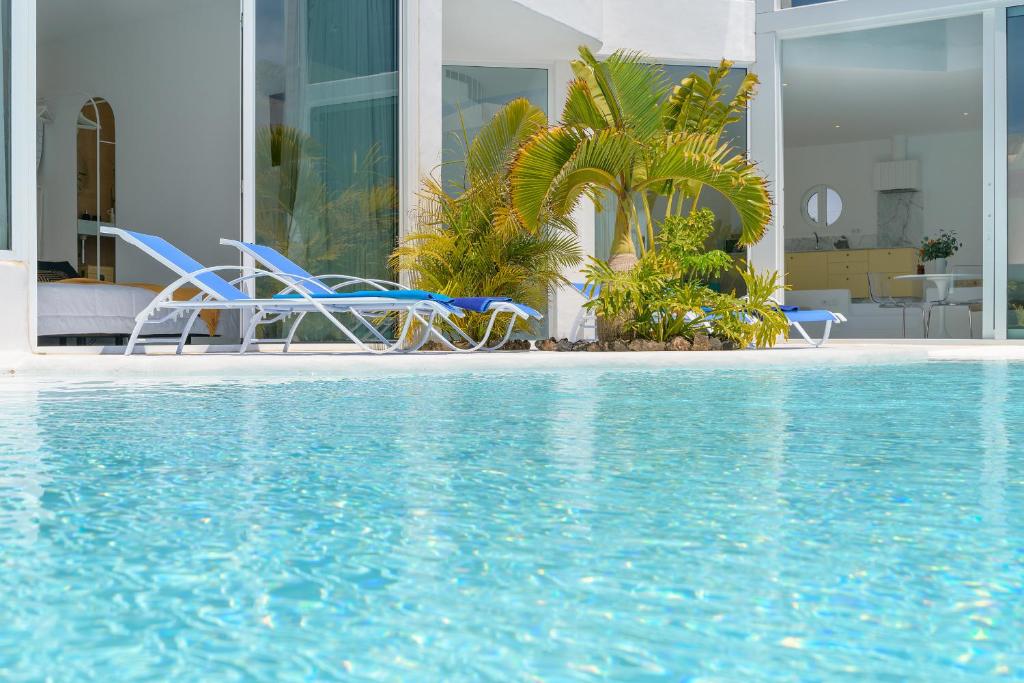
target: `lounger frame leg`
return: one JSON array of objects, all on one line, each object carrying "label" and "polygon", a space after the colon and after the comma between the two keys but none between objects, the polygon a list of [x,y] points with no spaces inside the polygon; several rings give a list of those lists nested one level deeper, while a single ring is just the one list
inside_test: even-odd
[{"label": "lounger frame leg", "polygon": [[183,352],[183,349],[188,340],[191,331],[202,310],[200,309],[195,309],[190,315],[179,339],[176,349],[176,354],[179,355]]},{"label": "lounger frame leg", "polygon": [[804,328],[802,324],[796,322],[792,322],[791,325],[803,338],[809,345],[815,348],[819,348],[829,340],[833,322],[831,321],[826,321],[822,338],[818,340],[813,339]]},{"label": "lounger frame leg", "polygon": [[293,342],[294,337],[301,323],[306,315],[305,311],[297,314],[296,319],[292,324],[286,336],[283,351],[284,353],[288,353]]}]

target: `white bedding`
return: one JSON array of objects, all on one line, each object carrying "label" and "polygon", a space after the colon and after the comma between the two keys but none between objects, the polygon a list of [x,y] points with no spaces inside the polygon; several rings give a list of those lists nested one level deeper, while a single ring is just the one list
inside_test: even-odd
[{"label": "white bedding", "polygon": [[[125,336],[130,335],[136,323],[135,318],[157,294],[144,288],[102,284],[54,283],[38,283],[38,336],[112,335]],[[176,319],[157,324],[146,325],[142,331],[143,336],[181,333],[189,316],[185,315]],[[205,335],[209,333],[205,322],[197,320],[192,330],[192,334]]]}]

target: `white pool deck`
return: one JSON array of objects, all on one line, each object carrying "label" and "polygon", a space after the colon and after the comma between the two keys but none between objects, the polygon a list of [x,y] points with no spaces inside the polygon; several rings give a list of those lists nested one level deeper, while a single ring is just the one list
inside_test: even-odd
[{"label": "white pool deck", "polygon": [[619,353],[506,352],[467,354],[433,353],[381,356],[365,354],[339,347],[296,347],[288,354],[268,350],[242,355],[224,352],[210,353],[191,352],[175,357],[167,348],[127,357],[113,353],[90,352],[77,349],[51,349],[39,354],[0,354],[0,387],[5,378],[67,380],[210,378],[215,379],[303,378],[316,379],[434,373],[471,373],[533,371],[556,371],[569,369],[642,370],[669,368],[730,368],[791,367],[848,364],[882,364],[937,361],[1024,361],[1024,342],[937,340],[836,340],[817,350],[792,342],[764,351]]}]

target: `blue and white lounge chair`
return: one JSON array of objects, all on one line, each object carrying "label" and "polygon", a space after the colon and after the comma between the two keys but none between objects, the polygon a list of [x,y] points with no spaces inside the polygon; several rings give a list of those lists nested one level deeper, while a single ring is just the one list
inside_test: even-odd
[{"label": "blue and white lounge chair", "polygon": [[[201,310],[208,309],[248,311],[252,315],[239,351],[245,352],[254,341],[285,343],[287,348],[290,339],[254,339],[257,327],[295,315],[303,316],[309,313],[321,313],[351,341],[363,350],[372,353],[418,350],[430,337],[435,321],[464,315],[447,298],[379,296],[377,292],[364,291],[333,295],[326,299],[298,290],[293,281],[276,273],[254,269],[229,282],[217,273],[230,270],[241,271],[242,266],[230,265],[207,268],[160,237],[118,228],[102,227],[101,233],[118,237],[143,251],[178,275],[178,279],[163,289],[137,317],[124,355],[130,355],[137,344],[169,343],[165,340],[140,338],[144,325],[165,321],[187,314],[189,319],[177,343],[177,353],[181,353],[185,342]],[[266,277],[280,284],[284,290],[278,295],[268,299],[253,298],[237,287],[238,283]],[[396,312],[405,314],[405,322],[396,340],[389,340],[368,320]],[[350,313],[371,335],[382,348],[372,348],[336,317],[336,313]],[[174,300],[174,293],[186,284],[199,288],[198,294],[186,301]],[[409,346],[404,343],[414,321],[420,322],[424,329],[418,341]]]},{"label": "blue and white lounge chair", "polygon": [[[786,316],[790,326],[798,332],[810,346],[817,348],[825,344],[829,339],[833,324],[846,322],[846,318],[841,314],[825,310],[802,310],[797,307],[789,306],[779,306],[779,310]],[[803,326],[804,323],[824,323],[824,330],[821,339],[815,339],[810,336]]]},{"label": "blue and white lounge chair", "polygon": [[[797,307],[776,304],[779,311],[785,315],[790,327],[796,330],[809,345],[815,348],[821,347],[829,340],[833,323],[846,322],[846,318],[841,314],[825,310],[802,310]],[[824,323],[824,330],[821,338],[813,339],[802,325],[806,323]],[[704,326],[710,329],[710,323],[706,322],[712,309],[704,307]],[[691,312],[686,314],[686,320],[697,321],[701,318],[695,313]],[[750,322],[756,322],[754,317],[746,314],[745,321]]]},{"label": "blue and white lounge chair", "polygon": [[[350,287],[363,287],[382,296],[408,297],[412,299],[419,297],[431,297],[444,299],[448,304],[464,311],[491,314],[482,340],[474,340],[457,325],[452,318],[440,318],[435,321],[447,323],[443,329],[452,332],[457,339],[467,343],[469,348],[460,348],[441,333],[438,325],[433,326],[432,333],[435,339],[450,350],[459,352],[483,350],[495,350],[507,343],[514,331],[516,320],[542,319],[543,315],[534,309],[505,297],[464,297],[448,298],[439,294],[410,289],[398,283],[384,280],[337,274],[331,274],[314,276],[290,259],[271,247],[229,239],[220,239],[221,244],[235,247],[275,274],[288,280],[297,290],[301,290],[317,300],[330,300],[335,297],[344,296],[343,290]],[[498,319],[503,314],[509,314],[508,324],[504,334],[496,344],[486,345]],[[302,319],[301,314],[286,335],[287,343],[291,341]]]}]

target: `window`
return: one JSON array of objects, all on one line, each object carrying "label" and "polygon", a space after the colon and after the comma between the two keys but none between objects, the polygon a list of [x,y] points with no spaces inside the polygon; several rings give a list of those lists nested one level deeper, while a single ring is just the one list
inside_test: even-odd
[{"label": "window", "polygon": [[11,65],[11,34],[10,30],[11,0],[0,0],[0,42],[2,42],[2,71],[0,75],[2,86],[1,94],[3,109],[3,124],[0,128],[0,157],[0,172],[3,176],[0,194],[0,250],[11,250],[11,185],[10,181],[11,173],[10,154],[11,112],[10,101],[11,89],[10,85]]},{"label": "window", "polygon": [[[371,278],[394,279],[387,260],[397,241],[399,220],[398,156],[399,111],[398,88],[399,0],[256,0],[256,176],[256,239],[279,250],[313,273],[340,273]],[[310,319],[301,331],[304,341],[334,340],[334,327]]]},{"label": "window", "polygon": [[843,208],[842,198],[837,191],[830,187],[823,185],[818,185],[808,191],[803,203],[804,216],[813,226],[833,226],[841,216]]},{"label": "window", "polygon": [[514,99],[524,98],[548,113],[548,73],[546,69],[466,66],[445,66],[442,97],[443,161],[442,177],[446,188],[454,188],[463,184],[463,130],[469,142],[501,107]]}]

